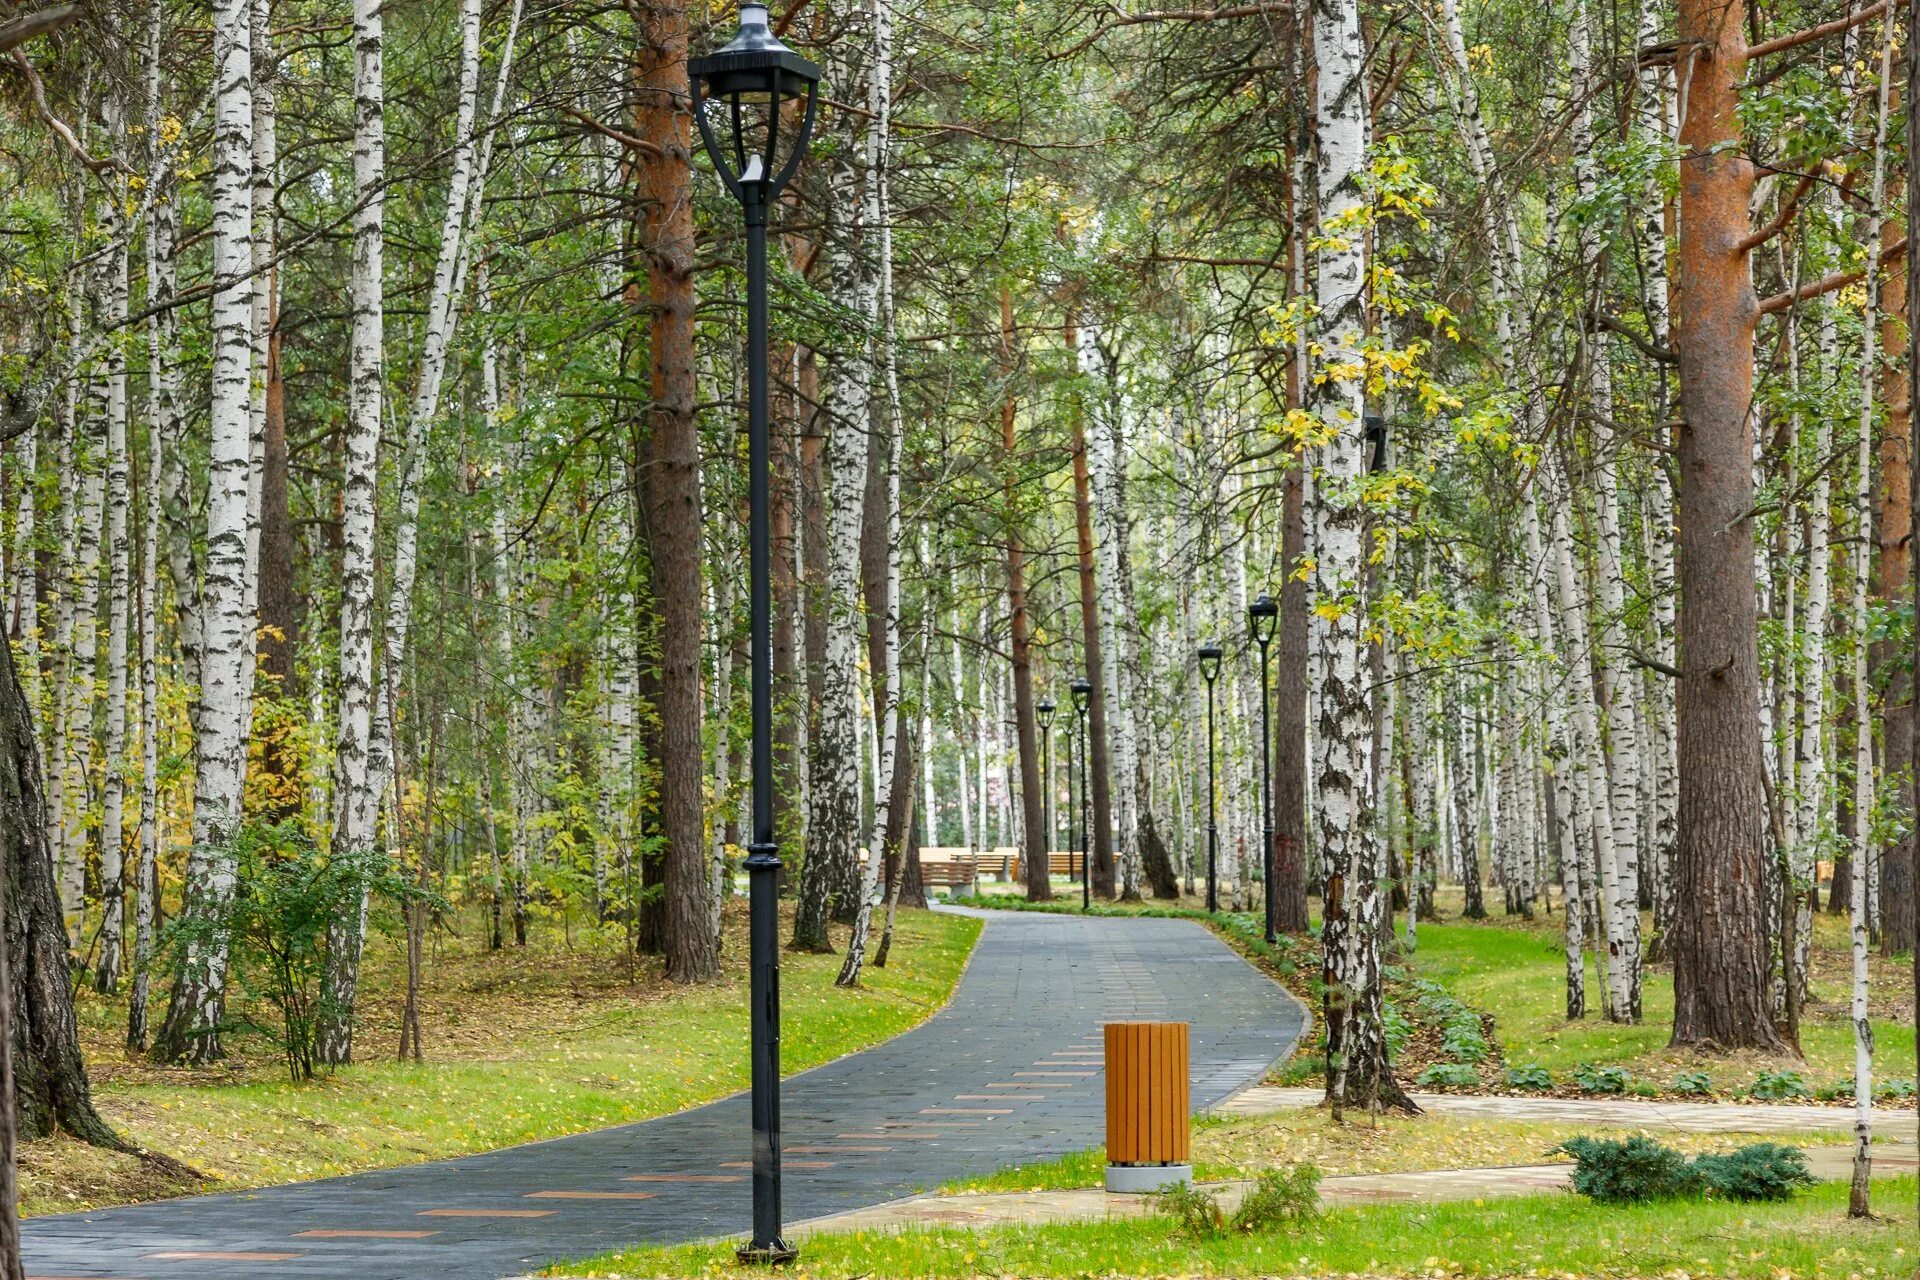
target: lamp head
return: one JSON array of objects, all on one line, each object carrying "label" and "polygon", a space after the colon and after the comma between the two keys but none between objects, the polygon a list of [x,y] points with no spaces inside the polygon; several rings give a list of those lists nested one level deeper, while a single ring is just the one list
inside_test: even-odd
[{"label": "lamp head", "polygon": [[1198,648],[1197,655],[1200,671],[1206,681],[1211,685],[1219,676],[1223,654],[1222,648],[1216,644],[1206,644]]},{"label": "lamp head", "polygon": [[[786,47],[771,30],[766,4],[759,0],[744,0],[740,8],[740,28],[734,39],[717,52],[688,61],[694,119],[708,154],[729,190],[743,202],[770,203],[791,178],[811,136],[821,75],[819,67]],[[804,97],[807,103],[800,128],[783,155],[780,146],[780,109],[785,101]],[[716,138],[712,114],[719,114],[724,136]]]},{"label": "lamp head", "polygon": [[1049,730],[1053,722],[1056,709],[1055,705],[1051,700],[1042,698],[1036,705],[1037,719],[1040,727],[1044,730]]},{"label": "lamp head", "polygon": [[1271,640],[1277,627],[1278,607],[1269,594],[1263,591],[1247,608],[1250,633],[1253,640],[1264,648]]},{"label": "lamp head", "polygon": [[1087,711],[1092,689],[1090,681],[1084,677],[1077,677],[1070,683],[1070,692],[1077,712],[1083,716]]},{"label": "lamp head", "polygon": [[1369,447],[1369,470],[1376,473],[1386,470],[1388,466],[1388,427],[1385,417],[1368,413],[1364,418],[1365,438]]}]

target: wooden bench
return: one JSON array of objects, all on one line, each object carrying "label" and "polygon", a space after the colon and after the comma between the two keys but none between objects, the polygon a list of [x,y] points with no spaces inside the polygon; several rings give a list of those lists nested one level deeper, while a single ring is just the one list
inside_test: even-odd
[{"label": "wooden bench", "polygon": [[1001,881],[1020,879],[1020,852],[1012,847],[998,847],[976,855],[980,872],[983,876],[990,875]]},{"label": "wooden bench", "polygon": [[978,862],[971,854],[953,854],[949,851],[923,849],[919,858],[923,883],[928,889],[939,888],[954,889],[973,886],[978,876]]},{"label": "wooden bench", "polygon": [[1066,876],[1077,880],[1081,874],[1083,861],[1088,856],[1076,851],[1063,851],[1055,850],[1048,853],[1049,874]]}]

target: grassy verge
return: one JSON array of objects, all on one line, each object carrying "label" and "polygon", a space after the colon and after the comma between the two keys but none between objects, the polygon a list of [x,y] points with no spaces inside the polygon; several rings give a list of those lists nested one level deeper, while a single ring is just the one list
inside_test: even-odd
[{"label": "grassy verge", "polygon": [[[1335,1126],[1325,1111],[1288,1111],[1264,1117],[1203,1119],[1194,1124],[1192,1154],[1196,1175],[1202,1181],[1250,1178],[1279,1164],[1314,1163],[1328,1176],[1568,1162],[1551,1150],[1575,1135],[1624,1138],[1643,1130],[1598,1128],[1581,1124],[1502,1121],[1439,1115],[1363,1117]],[[1102,1185],[1104,1152],[1094,1148],[1050,1161],[1018,1166],[944,1185],[939,1191],[952,1194],[1075,1189]],[[1690,1154],[1765,1140],[1800,1146],[1845,1143],[1849,1136],[1841,1131],[1784,1135],[1688,1134],[1662,1131],[1652,1135],[1666,1145]]]},{"label": "grassy verge", "polygon": [[[1410,967],[1419,976],[1439,982],[1459,1000],[1493,1015],[1502,1052],[1509,1064],[1538,1063],[1563,1082],[1581,1062],[1623,1066],[1638,1080],[1663,1088],[1681,1071],[1705,1071],[1719,1095],[1742,1094],[1762,1070],[1797,1070],[1813,1089],[1851,1079],[1853,1047],[1847,1008],[1849,985],[1840,919],[1821,915],[1816,920],[1811,1000],[1801,1029],[1805,1062],[1765,1055],[1710,1056],[1668,1049],[1673,1005],[1672,973],[1668,966],[1648,966],[1643,983],[1644,1022],[1634,1027],[1606,1022],[1595,1013],[1576,1023],[1564,1019],[1565,963],[1556,920],[1551,924],[1422,924]],[[1876,1077],[1912,1079],[1916,1076],[1911,977],[1902,961],[1875,957],[1873,973]],[[1598,1010],[1598,974],[1588,965],[1588,1008]]]},{"label": "grassy verge", "polygon": [[[304,1086],[288,1083],[270,1042],[257,1035],[236,1037],[234,1057],[214,1070],[160,1068],[128,1059],[118,1043],[125,1005],[87,1000],[82,1015],[100,1109],[115,1126],[139,1143],[212,1175],[214,1185],[181,1185],[136,1162],[59,1139],[28,1145],[22,1153],[23,1200],[30,1215],[195,1191],[259,1186],[456,1156],[657,1116],[726,1095],[747,1085],[746,950],[744,908],[729,908],[723,982],[691,988],[665,983],[654,961],[627,975],[618,937],[596,933],[540,935],[527,950],[485,951],[478,928],[445,940],[427,966],[424,1063],[392,1062],[401,973],[397,939],[383,939],[370,951],[366,1017],[359,1041],[360,1064]],[[979,933],[977,920],[912,910],[901,914],[898,941],[886,970],[867,969],[858,991],[834,989],[840,956],[783,956],[783,1064],[801,1071],[907,1030],[947,1003]]]},{"label": "grassy verge", "polygon": [[[1911,1274],[1914,1266],[1914,1180],[1910,1175],[1876,1182],[1876,1203],[1895,1216],[1863,1223],[1845,1219],[1845,1184],[1825,1184],[1785,1204],[1758,1205],[1694,1201],[1628,1208],[1597,1206],[1565,1194],[1426,1205],[1399,1204],[1335,1210],[1275,1234],[1231,1235],[1196,1243],[1178,1234],[1166,1219],[1117,1219],[976,1232],[948,1229],[818,1235],[804,1240],[800,1262],[787,1274],[803,1277],[938,1277],[1229,1276],[1516,1277],[1550,1275],[1718,1276],[1740,1280],[1818,1280]],[[633,1278],[745,1274],[728,1245],[633,1251],[554,1269],[549,1275]]]}]

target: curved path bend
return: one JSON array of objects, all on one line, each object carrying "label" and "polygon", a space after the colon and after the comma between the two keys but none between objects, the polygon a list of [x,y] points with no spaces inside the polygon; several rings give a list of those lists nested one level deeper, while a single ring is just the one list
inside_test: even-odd
[{"label": "curved path bend", "polygon": [[[1102,1136],[1101,1022],[1130,1019],[1185,1020],[1191,1024],[1192,1100],[1196,1110],[1218,1105],[1290,1050],[1303,1027],[1302,1006],[1197,923],[1178,920],[992,912],[953,1001],[920,1027],[870,1049],[791,1077],[783,1088],[786,1219],[795,1222],[885,1202],[957,1178],[1096,1146]],[[28,1276],[126,1280],[418,1280],[426,1276],[484,1280],[523,1274],[553,1261],[644,1243],[668,1243],[744,1231],[750,1218],[748,1101],[740,1094],[667,1117],[484,1154],[306,1183],[33,1219],[22,1225]]]}]

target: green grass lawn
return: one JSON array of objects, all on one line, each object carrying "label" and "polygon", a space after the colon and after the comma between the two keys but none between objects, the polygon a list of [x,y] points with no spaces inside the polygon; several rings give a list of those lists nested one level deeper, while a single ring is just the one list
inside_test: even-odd
[{"label": "green grass lawn", "polygon": [[[1793,1067],[1815,1088],[1851,1078],[1854,1045],[1845,1007],[1849,985],[1840,920],[1818,917],[1812,1000],[1801,1030],[1806,1064],[1748,1056],[1721,1058],[1668,1050],[1673,1006],[1672,973],[1667,966],[1649,966],[1643,980],[1644,1022],[1629,1027],[1600,1019],[1598,976],[1588,963],[1588,1018],[1571,1024],[1564,1018],[1565,960],[1560,938],[1545,927],[1423,923],[1409,969],[1417,976],[1437,981],[1459,1000],[1494,1016],[1502,1053],[1509,1064],[1539,1063],[1561,1080],[1581,1062],[1626,1066],[1636,1077],[1664,1087],[1679,1070],[1706,1070],[1722,1094],[1743,1091],[1763,1066]],[[1903,962],[1875,960],[1875,1069],[1877,1078],[1915,1078],[1915,1054],[1910,977],[1903,979]]]},{"label": "green grass lawn", "polygon": [[[805,1277],[896,1277],[1277,1276],[1711,1276],[1747,1280],[1834,1280],[1911,1275],[1916,1256],[1913,1176],[1876,1181],[1875,1204],[1889,1219],[1852,1223],[1845,1218],[1846,1185],[1825,1183],[1787,1203],[1763,1205],[1694,1201],[1635,1207],[1598,1206],[1566,1194],[1422,1205],[1399,1204],[1339,1209],[1275,1232],[1190,1241],[1163,1218],[1106,1220],[971,1232],[951,1229],[823,1234],[801,1240],[801,1259],[787,1274]],[[554,1268],[549,1274],[607,1278],[676,1277],[764,1274],[738,1265],[730,1244],[633,1251]]]},{"label": "green grass lawn", "polygon": [[[85,1009],[98,1103],[110,1122],[138,1143],[215,1176],[221,1189],[272,1184],[461,1155],[662,1115],[745,1088],[748,1074],[744,920],[730,919],[722,983],[685,988],[659,981],[657,965],[626,982],[619,958],[590,939],[539,938],[529,951],[458,951],[434,961],[425,1017],[426,1063],[392,1061],[392,957],[375,953],[368,1023],[358,1041],[359,1064],[306,1085],[291,1084],[259,1036],[239,1039],[240,1060],[214,1070],[156,1069],[100,1044],[125,1007],[91,1002]],[[841,956],[783,955],[783,1066],[802,1071],[910,1029],[947,1003],[981,928],[978,921],[955,915],[906,910],[887,969],[867,968],[857,991],[833,987]],[[25,1147],[22,1186],[28,1213],[44,1213],[205,1188],[159,1182],[135,1163],[58,1139]]]},{"label": "green grass lawn", "polygon": [[[1191,1155],[1196,1177],[1204,1182],[1252,1178],[1265,1169],[1297,1163],[1313,1163],[1327,1176],[1571,1162],[1554,1148],[1580,1135],[1622,1139],[1647,1130],[1553,1122],[1499,1120],[1443,1114],[1359,1116],[1336,1126],[1327,1112],[1316,1107],[1257,1117],[1201,1118],[1193,1126]],[[1059,1190],[1102,1186],[1104,1176],[1104,1150],[1097,1148],[948,1183],[938,1190],[951,1194]],[[1665,1145],[1684,1152],[1723,1151],[1752,1141],[1776,1141],[1799,1147],[1844,1144],[1850,1137],[1844,1130],[1784,1134],[1686,1134],[1663,1130],[1649,1134]]]}]

